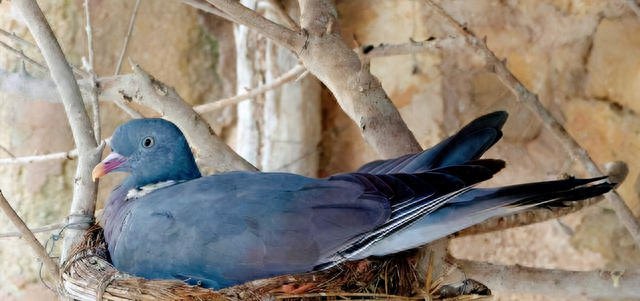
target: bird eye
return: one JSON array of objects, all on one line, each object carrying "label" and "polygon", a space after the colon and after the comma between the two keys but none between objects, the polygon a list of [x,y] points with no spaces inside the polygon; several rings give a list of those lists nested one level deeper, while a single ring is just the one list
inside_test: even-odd
[{"label": "bird eye", "polygon": [[145,148],[149,148],[154,145],[154,141],[153,137],[145,137],[142,141],[142,146]]}]

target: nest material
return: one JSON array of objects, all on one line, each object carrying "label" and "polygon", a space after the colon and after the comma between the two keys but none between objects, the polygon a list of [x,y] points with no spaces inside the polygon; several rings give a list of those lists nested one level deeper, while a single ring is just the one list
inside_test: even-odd
[{"label": "nest material", "polygon": [[250,282],[216,291],[196,286],[191,286],[179,280],[147,280],[120,272],[108,262],[108,254],[101,226],[94,226],[85,233],[84,241],[73,249],[68,261],[63,265],[61,273],[64,295],[79,300],[232,300],[261,300],[269,298],[292,300],[340,300],[347,299],[370,300],[379,299],[412,300],[423,299],[469,300],[490,298],[490,292],[483,286],[468,282],[474,285],[464,285],[462,290],[435,284],[428,294],[424,288],[424,280],[416,269],[417,263],[417,252],[401,254],[389,257],[345,263],[336,268],[325,271],[295,275],[280,276]]}]

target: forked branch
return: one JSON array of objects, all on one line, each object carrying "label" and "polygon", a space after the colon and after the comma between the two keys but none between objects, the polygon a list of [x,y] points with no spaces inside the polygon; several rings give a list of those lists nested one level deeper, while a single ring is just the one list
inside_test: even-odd
[{"label": "forked branch", "polygon": [[[76,225],[81,224],[85,220],[92,220],[95,208],[97,193],[97,184],[91,180],[91,171],[101,158],[102,147],[98,147],[90,121],[86,111],[82,96],[71,69],[44,15],[35,0],[16,0],[11,3],[21,12],[30,31],[36,41],[51,72],[52,77],[60,93],[78,150],[79,158],[74,184],[74,191],[69,223]],[[81,227],[76,226],[68,228],[65,238],[62,253],[62,261],[66,260],[66,254],[73,244],[82,240],[84,232]]]},{"label": "forked branch", "polygon": [[360,57],[344,43],[340,35],[340,26],[335,9],[331,2],[323,0],[299,0],[301,13],[300,24],[302,31],[298,32],[272,22],[255,12],[232,0],[207,0],[213,5],[247,27],[251,28],[268,37],[297,54],[307,69],[326,85],[336,98],[342,109],[358,124],[365,139],[383,158],[390,158],[420,151],[420,146],[383,89],[378,79],[370,73],[367,60]]}]

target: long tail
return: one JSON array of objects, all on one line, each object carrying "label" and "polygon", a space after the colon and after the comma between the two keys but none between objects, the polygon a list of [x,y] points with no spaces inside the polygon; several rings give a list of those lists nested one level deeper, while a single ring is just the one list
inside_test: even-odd
[{"label": "long tail", "polygon": [[494,217],[504,216],[538,206],[550,207],[564,206],[564,202],[588,199],[609,192],[615,186],[602,178],[584,179],[573,179],[523,184],[496,188],[473,188],[474,185],[490,178],[505,166],[502,160],[478,160],[482,155],[502,137],[501,129],[509,116],[505,111],[499,111],[477,118],[457,133],[432,148],[416,154],[407,155],[399,158],[372,162],[361,167],[356,173],[339,176],[343,181],[351,177],[369,185],[371,191],[385,195],[391,203],[392,213],[388,221],[376,228],[355,238],[348,244],[326,259],[325,263],[315,267],[320,270],[345,260],[356,260],[372,256],[380,256],[418,247]]},{"label": "long tail", "polygon": [[389,236],[373,245],[364,251],[350,258],[351,261],[365,258],[369,256],[381,256],[419,247],[439,238],[444,237],[494,217],[504,216],[523,211],[533,207],[565,207],[565,202],[585,200],[608,192],[616,185],[603,181],[605,177],[587,179],[572,179],[525,184],[496,188],[474,188],[452,199],[433,213],[426,216],[402,231]]}]

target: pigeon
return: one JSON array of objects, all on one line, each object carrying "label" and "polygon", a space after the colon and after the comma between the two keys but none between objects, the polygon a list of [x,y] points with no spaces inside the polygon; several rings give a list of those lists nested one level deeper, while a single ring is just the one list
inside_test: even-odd
[{"label": "pigeon", "polygon": [[320,179],[289,173],[234,171],[202,177],[183,132],[171,122],[161,119],[136,119],[119,126],[111,138],[111,152],[93,171],[94,180],[112,172],[125,172],[130,174],[109,196],[104,207],[102,224],[111,262],[118,270],[146,279],[177,279],[210,288],[219,289],[266,277],[328,269],[346,261],[360,260],[372,256],[383,256],[419,247],[491,218],[507,215],[538,206],[551,206],[598,196],[612,189],[613,185],[604,178],[580,179],[575,178],[492,188],[477,188],[477,184],[487,180],[506,166],[503,160],[479,158],[502,137],[501,129],[509,116],[505,111],[498,111],[477,118],[454,135],[427,150],[393,159],[370,162],[354,172],[337,174]]}]

